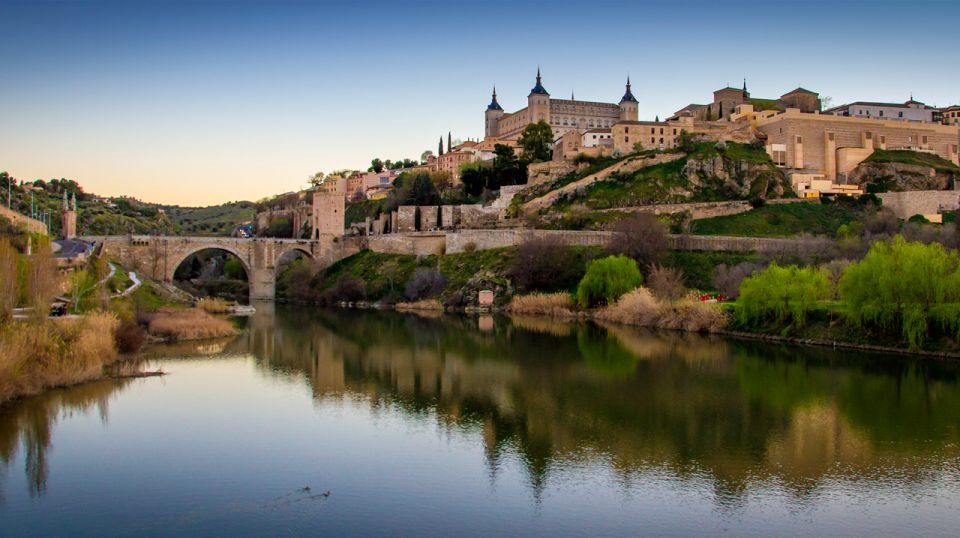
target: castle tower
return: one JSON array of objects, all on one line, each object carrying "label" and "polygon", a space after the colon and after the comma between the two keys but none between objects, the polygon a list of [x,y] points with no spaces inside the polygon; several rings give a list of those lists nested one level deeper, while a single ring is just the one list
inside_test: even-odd
[{"label": "castle tower", "polygon": [[493,89],[492,100],[485,112],[485,137],[489,138],[498,136],[498,123],[500,118],[504,115],[504,111],[497,101],[496,89],[494,85]]},{"label": "castle tower", "polygon": [[536,79],[536,84],[528,96],[528,103],[529,123],[535,123],[542,120],[550,124],[550,95],[542,85],[540,71],[538,67]]},{"label": "castle tower", "polygon": [[64,190],[62,209],[62,231],[63,239],[68,240],[76,238],[76,220],[77,216],[76,211],[76,199],[74,194],[72,200],[68,202],[67,194]]},{"label": "castle tower", "polygon": [[638,102],[632,93],[630,79],[628,75],[627,79],[625,93],[619,103],[621,121],[638,121]]},{"label": "castle tower", "polygon": [[332,181],[326,180],[312,193],[311,214],[311,239],[319,239],[323,236],[329,236],[340,237],[344,235],[345,225],[345,200],[344,191],[341,187],[342,181]]}]

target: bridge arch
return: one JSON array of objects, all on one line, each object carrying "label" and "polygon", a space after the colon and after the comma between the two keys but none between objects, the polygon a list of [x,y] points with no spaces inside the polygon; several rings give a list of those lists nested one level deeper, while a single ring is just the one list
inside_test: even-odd
[{"label": "bridge arch", "polygon": [[205,295],[218,296],[234,299],[248,299],[253,285],[254,272],[247,258],[237,249],[221,244],[212,244],[208,245],[198,244],[181,250],[171,257],[167,269],[166,280],[195,295]]},{"label": "bridge arch", "polygon": [[222,251],[232,255],[239,260],[247,276],[248,281],[252,278],[253,269],[247,256],[238,249],[236,249],[229,245],[212,242],[208,244],[191,245],[189,248],[177,252],[175,256],[168,265],[165,280],[169,282],[173,281],[177,269],[188,259],[192,256],[206,250],[211,250]]}]

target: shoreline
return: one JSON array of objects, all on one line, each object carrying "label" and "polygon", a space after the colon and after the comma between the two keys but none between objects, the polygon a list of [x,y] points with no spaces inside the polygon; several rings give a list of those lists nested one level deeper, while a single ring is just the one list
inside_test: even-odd
[{"label": "shoreline", "polygon": [[[812,338],[786,337],[773,334],[725,329],[712,332],[686,331],[681,329],[670,329],[629,324],[612,321],[605,321],[619,326],[641,328],[654,331],[664,331],[719,335],[731,338],[815,347],[822,347],[901,355],[922,356],[950,360],[960,360],[960,352],[924,350],[920,349],[915,350],[885,346]],[[479,307],[444,307],[440,309],[420,309],[408,307],[398,308],[394,305],[361,302],[330,305],[335,308],[365,310],[392,310],[399,313],[416,314],[421,312],[439,314],[453,313],[475,315],[485,314],[512,315],[503,306]],[[539,318],[573,322],[596,320],[591,312],[577,312],[567,316],[559,316],[534,313],[513,314]],[[311,306],[307,304],[280,301],[276,303],[297,306]]]}]

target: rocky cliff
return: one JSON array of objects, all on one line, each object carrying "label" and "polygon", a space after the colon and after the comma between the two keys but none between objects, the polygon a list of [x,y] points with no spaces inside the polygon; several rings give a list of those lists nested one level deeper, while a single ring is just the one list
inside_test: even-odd
[{"label": "rocky cliff", "polygon": [[948,190],[954,188],[957,173],[944,169],[936,169],[930,166],[891,162],[874,162],[866,161],[857,166],[848,176],[848,182],[861,185],[866,188],[871,186],[880,191]]}]

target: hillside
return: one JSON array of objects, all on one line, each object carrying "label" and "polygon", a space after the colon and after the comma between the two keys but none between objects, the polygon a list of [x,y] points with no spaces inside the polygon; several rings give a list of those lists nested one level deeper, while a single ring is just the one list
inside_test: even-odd
[{"label": "hillside", "polygon": [[[16,179],[11,186],[12,209],[26,215],[49,212],[53,236],[61,234],[61,210],[64,192],[70,197],[77,197],[77,226],[79,235],[168,234],[219,235],[229,236],[236,225],[253,217],[253,204],[249,202],[232,202],[216,206],[196,208],[186,208],[153,204],[126,197],[104,198],[84,191],[83,187],[73,180],[63,179],[53,179],[19,183]],[[0,172],[0,188],[4,199],[10,175],[5,172]]]},{"label": "hillside", "polygon": [[863,185],[868,192],[927,190],[947,190],[955,187],[957,177],[960,176],[960,167],[953,163],[935,154],[908,150],[881,150],[877,149],[847,176],[850,183]]}]

